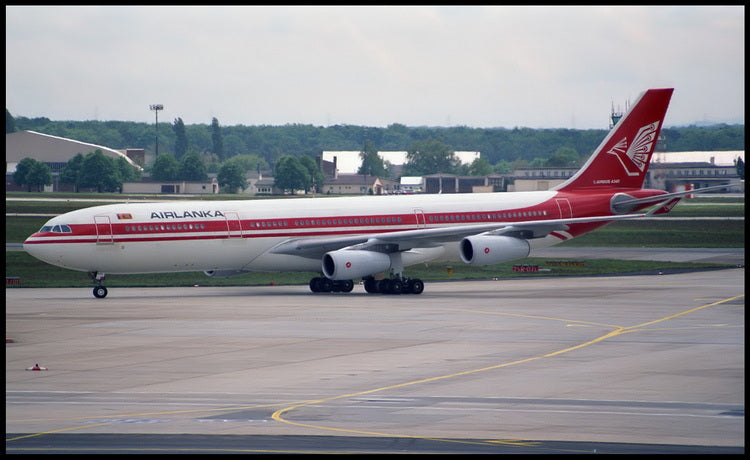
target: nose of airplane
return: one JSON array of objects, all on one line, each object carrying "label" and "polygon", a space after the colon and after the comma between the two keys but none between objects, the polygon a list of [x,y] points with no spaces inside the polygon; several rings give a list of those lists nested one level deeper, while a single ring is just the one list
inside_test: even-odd
[{"label": "nose of airplane", "polygon": [[22,244],[23,250],[28,253],[34,256],[35,248],[38,245],[33,244],[34,236],[37,234],[35,233],[25,239]]},{"label": "nose of airplane", "polygon": [[44,244],[39,244],[39,238],[38,233],[34,233],[24,240],[22,246],[24,251],[37,259],[41,260],[45,262],[49,262],[49,258],[46,253],[45,249]]}]

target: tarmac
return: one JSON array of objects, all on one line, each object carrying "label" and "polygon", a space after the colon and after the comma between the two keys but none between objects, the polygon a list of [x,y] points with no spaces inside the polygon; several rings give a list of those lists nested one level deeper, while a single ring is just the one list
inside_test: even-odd
[{"label": "tarmac", "polygon": [[311,294],[306,286],[139,288],[111,288],[107,299],[93,299],[89,288],[6,288],[6,453],[745,453],[744,268],[662,275],[530,278],[463,282],[428,282],[423,295],[369,295],[360,284],[349,294]]}]

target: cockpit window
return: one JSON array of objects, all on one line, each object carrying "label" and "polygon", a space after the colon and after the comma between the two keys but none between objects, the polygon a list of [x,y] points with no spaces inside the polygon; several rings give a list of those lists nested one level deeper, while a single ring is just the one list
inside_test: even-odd
[{"label": "cockpit window", "polygon": [[72,232],[71,228],[67,225],[56,225],[52,226],[48,225],[44,225],[39,232],[42,233],[52,232],[53,233],[72,233]]}]

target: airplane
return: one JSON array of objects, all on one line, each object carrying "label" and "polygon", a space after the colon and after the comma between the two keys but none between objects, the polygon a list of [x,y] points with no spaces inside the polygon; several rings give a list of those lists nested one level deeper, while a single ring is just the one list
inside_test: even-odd
[{"label": "airplane", "polygon": [[547,191],[504,192],[473,194],[429,194],[293,199],[125,203],[98,206],[77,210],[53,218],[22,243],[25,250],[36,258],[53,265],[89,273],[95,285],[93,293],[96,298],[106,298],[105,275],[203,271],[207,276],[224,277],[255,271],[292,271],[321,273],[309,282],[311,292],[352,292],[355,280],[362,279],[366,293],[421,294],[425,288],[422,279],[404,277],[405,268],[419,263],[441,261],[462,261],[467,264],[490,265],[527,257],[533,249],[554,245],[575,238],[615,221],[667,213],[687,193],[698,193],[704,189],[673,193],[642,187],[674,88],[649,89],[642,93],[584,164],[570,179]]}]

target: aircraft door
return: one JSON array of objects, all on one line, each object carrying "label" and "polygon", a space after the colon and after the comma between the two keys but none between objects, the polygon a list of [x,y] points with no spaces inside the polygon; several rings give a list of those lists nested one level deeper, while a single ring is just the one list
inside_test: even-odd
[{"label": "aircraft door", "polygon": [[425,228],[426,226],[426,222],[425,215],[423,209],[419,208],[414,208],[415,218],[416,220],[417,228]]},{"label": "aircraft door", "polygon": [[227,238],[240,238],[242,234],[241,231],[241,224],[238,212],[236,211],[223,211],[227,224]]},{"label": "aircraft door", "polygon": [[560,213],[560,218],[572,218],[572,209],[569,200],[566,198],[555,199],[557,205]]},{"label": "aircraft door", "polygon": [[95,226],[97,235],[96,244],[113,244],[114,242],[112,227],[111,222],[109,216],[94,216]]}]

